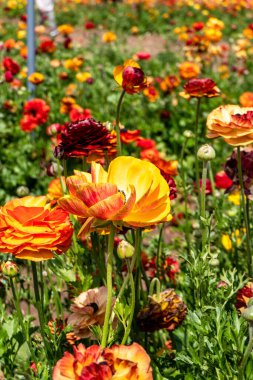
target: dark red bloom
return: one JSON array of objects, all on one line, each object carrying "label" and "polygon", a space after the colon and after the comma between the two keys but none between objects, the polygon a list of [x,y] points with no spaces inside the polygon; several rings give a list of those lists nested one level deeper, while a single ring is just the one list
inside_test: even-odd
[{"label": "dark red bloom", "polygon": [[203,29],[205,25],[203,22],[194,22],[192,25],[192,26],[195,31],[199,31]]},{"label": "dark red bloom", "polygon": [[177,197],[177,191],[176,184],[173,178],[168,174],[162,170],[160,168],[160,171],[162,175],[168,184],[169,186],[170,192],[169,197],[171,201]]},{"label": "dark red bloom", "polygon": [[129,88],[130,89],[131,89],[136,86],[140,86],[144,83],[145,79],[145,75],[143,71],[140,68],[136,67],[128,66],[123,70],[122,77],[123,79],[122,86],[125,90],[127,93]]},{"label": "dark red bloom", "polygon": [[55,157],[59,159],[66,158],[83,156],[87,156],[95,150],[101,150],[106,151],[112,147],[112,135],[106,128],[103,124],[91,118],[87,118],[87,119],[68,124],[65,130],[61,135],[61,143],[55,147],[54,152]]},{"label": "dark red bloom", "polygon": [[248,301],[253,297],[253,282],[248,282],[243,288],[239,290],[236,296],[236,301],[237,299],[236,305],[235,303],[236,308],[242,312],[247,306],[248,305]]},{"label": "dark red bloom", "polygon": [[13,73],[12,75],[11,71],[7,71],[4,73],[5,81],[9,83],[13,81]]},{"label": "dark red bloom", "polygon": [[90,30],[90,29],[94,29],[95,28],[95,24],[91,21],[87,21],[84,26],[85,26],[85,29]]},{"label": "dark red bloom", "polygon": [[19,73],[20,69],[20,67],[17,62],[12,59],[9,57],[5,57],[3,60],[3,66],[5,71],[7,71],[11,72],[12,75],[15,75]]},{"label": "dark red bloom", "polygon": [[165,261],[165,264],[164,269],[168,276],[171,280],[174,280],[176,275],[179,271],[180,267],[179,262],[178,260],[172,257],[167,257]]},{"label": "dark red bloom", "polygon": [[215,176],[215,186],[219,189],[227,189],[231,187],[233,185],[233,181],[229,178],[225,172],[226,171],[219,171]]},{"label": "dark red bloom", "polygon": [[192,97],[215,97],[219,96],[220,92],[220,91],[213,80],[209,78],[193,78],[188,81],[184,86],[184,91],[179,94],[186,99],[190,99]]},{"label": "dark red bloom", "polygon": [[128,144],[133,142],[137,140],[139,137],[141,133],[141,131],[139,130],[130,130],[124,129],[120,131],[120,136],[121,140],[124,144]]},{"label": "dark red bloom", "polygon": [[68,36],[66,36],[64,40],[64,43],[63,44],[65,49],[70,49],[72,46],[72,39]]},{"label": "dark red bloom", "polygon": [[42,53],[53,53],[55,51],[56,47],[56,46],[53,40],[49,39],[42,41],[40,44],[39,48]]}]

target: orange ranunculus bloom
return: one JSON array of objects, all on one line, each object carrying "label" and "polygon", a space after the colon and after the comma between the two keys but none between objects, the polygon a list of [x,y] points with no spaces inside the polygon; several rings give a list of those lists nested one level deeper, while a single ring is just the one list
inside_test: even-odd
[{"label": "orange ranunculus bloom", "polygon": [[53,252],[60,254],[69,248],[73,231],[73,227],[69,220],[68,213],[60,208],[55,208],[51,210],[50,205],[46,203],[48,199],[44,196],[35,197],[33,196],[28,196],[23,198],[14,199],[6,203],[0,210],[0,251],[13,254],[17,258],[35,261],[40,261],[49,259],[53,257]]},{"label": "orange ranunculus bloom", "polygon": [[240,96],[239,100],[242,107],[253,107],[253,92],[245,92]]},{"label": "orange ranunculus bloom", "polygon": [[51,181],[48,186],[48,195],[47,193],[48,198],[52,201],[58,200],[59,199],[64,195],[62,189],[61,181],[62,179],[64,186],[65,184],[65,177],[61,177],[61,180],[60,178],[56,178]]},{"label": "orange ranunculus bloom", "polygon": [[125,144],[129,144],[135,141],[140,137],[141,131],[139,130],[132,130],[122,129],[120,132],[121,143],[122,141]]},{"label": "orange ranunculus bloom", "polygon": [[103,42],[108,43],[115,42],[113,41],[117,40],[117,37],[115,33],[110,31],[106,32],[105,32],[102,37]]},{"label": "orange ranunculus bloom", "polygon": [[147,79],[144,73],[141,69],[138,63],[131,59],[124,61],[124,64],[116,67],[113,72],[115,81],[129,94],[132,94],[140,92],[146,88],[147,86]]},{"label": "orange ranunculus bloom", "polygon": [[170,210],[169,187],[167,183],[156,166],[149,162],[143,161],[133,157],[118,157],[111,162],[107,173],[100,164],[92,162],[91,169],[91,174],[82,172],[78,172],[67,179],[67,184],[70,194],[61,198],[58,202],[63,209],[85,220],[85,222],[79,232],[79,238],[90,230],[105,224],[105,221],[112,221],[116,224],[134,227],[148,227],[163,222],[171,220]]},{"label": "orange ranunculus bloom", "polygon": [[164,78],[164,80],[163,78],[159,84],[161,90],[165,92],[170,92],[172,91],[179,86],[180,82],[180,80],[178,76],[174,75],[169,75]]},{"label": "orange ranunculus bloom", "polygon": [[119,345],[114,345],[110,348],[103,349],[97,345],[93,345],[87,348],[82,344],[73,347],[74,351],[73,355],[68,352],[65,352],[63,358],[58,361],[53,372],[53,380],[76,380],[96,378],[102,380],[112,380],[116,379],[133,380],[153,380],[152,369],[150,365],[150,359],[145,350],[138,343],[134,343],[129,346]]},{"label": "orange ranunculus bloom", "polygon": [[216,84],[212,79],[208,78],[193,78],[188,81],[184,86],[184,91],[179,94],[181,96],[188,100],[193,97],[201,98],[202,97],[206,97],[210,98],[212,97],[216,97],[220,95],[220,91]]},{"label": "orange ranunculus bloom", "polygon": [[183,62],[179,67],[179,73],[181,78],[185,79],[189,79],[197,77],[200,73],[200,68],[198,64],[191,62]]},{"label": "orange ranunculus bloom", "polygon": [[159,97],[159,93],[155,87],[154,86],[150,86],[146,88],[145,88],[143,92],[143,93],[147,98],[150,102],[155,102]]},{"label": "orange ranunculus bloom", "polygon": [[247,145],[253,142],[253,107],[242,107],[235,105],[224,105],[226,106],[221,106],[212,111],[208,116],[207,121],[207,126],[208,132],[207,137],[212,138],[219,137],[223,137],[226,142],[231,145],[236,146]]},{"label": "orange ranunculus bloom", "polygon": [[57,28],[59,33],[64,35],[68,35],[72,33],[73,33],[74,29],[72,25],[68,24],[65,24],[58,26],[58,28]]},{"label": "orange ranunculus bloom", "polygon": [[44,75],[38,72],[35,72],[31,74],[28,78],[28,80],[32,83],[36,85],[40,84],[44,82]]}]

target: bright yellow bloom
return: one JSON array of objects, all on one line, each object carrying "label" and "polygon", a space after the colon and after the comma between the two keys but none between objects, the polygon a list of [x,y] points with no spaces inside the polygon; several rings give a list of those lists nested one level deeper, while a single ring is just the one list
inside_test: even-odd
[{"label": "bright yellow bloom", "polygon": [[85,222],[79,233],[79,237],[83,235],[91,229],[93,230],[108,221],[112,221],[117,225],[125,225],[129,227],[147,227],[171,220],[169,192],[169,187],[167,183],[156,166],[148,162],[137,159],[133,157],[118,157],[111,162],[107,173],[100,164],[92,162],[91,169],[91,173],[75,172],[75,175],[67,179],[67,184],[70,194],[60,199],[59,204],[65,210],[85,220]]},{"label": "bright yellow bloom", "polygon": [[36,85],[40,84],[44,82],[44,75],[38,72],[35,72],[31,74],[28,78],[28,80],[32,83]]},{"label": "bright yellow bloom", "polygon": [[59,33],[64,35],[68,35],[72,33],[73,33],[74,29],[70,24],[64,24],[59,26],[58,25],[58,29],[57,27]]},{"label": "bright yellow bloom", "polygon": [[237,206],[240,206],[240,193],[239,191],[235,191],[228,196],[228,201],[232,203]]},{"label": "bright yellow bloom", "polygon": [[80,72],[76,74],[76,78],[79,82],[83,83],[82,82],[88,81],[86,80],[92,77],[90,73],[88,72]]},{"label": "bright yellow bloom", "polygon": [[108,43],[114,42],[117,38],[116,34],[114,32],[108,31],[109,32],[104,33],[102,37],[103,42]]},{"label": "bright yellow bloom", "polygon": [[75,58],[65,60],[64,65],[65,68],[70,70],[73,71],[78,71],[83,64],[84,61],[83,58],[79,57],[73,57]]}]

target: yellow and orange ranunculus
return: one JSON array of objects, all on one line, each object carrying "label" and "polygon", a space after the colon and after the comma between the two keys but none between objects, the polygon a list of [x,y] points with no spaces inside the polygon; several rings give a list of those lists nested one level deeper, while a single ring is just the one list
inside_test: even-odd
[{"label": "yellow and orange ranunculus", "polygon": [[117,66],[115,68],[113,72],[115,81],[129,94],[132,94],[140,92],[145,89],[148,85],[147,83],[147,79],[144,73],[141,69],[138,63],[131,59],[125,61],[123,65]]},{"label": "yellow and orange ranunculus", "polygon": [[58,361],[53,372],[53,380],[76,380],[96,378],[103,380],[124,380],[153,380],[152,370],[149,357],[145,350],[138,343],[134,343],[129,346],[121,345],[114,345],[110,348],[103,349],[99,346],[93,345],[87,348],[83,344],[79,344],[76,348],[74,345],[74,353],[73,355],[66,351],[63,358]]},{"label": "yellow and orange ranunculus", "polygon": [[67,184],[70,194],[61,198],[58,202],[63,209],[77,216],[85,222],[79,232],[79,237],[85,234],[89,230],[97,227],[105,222],[112,221],[117,225],[124,225],[130,227],[147,227],[171,220],[170,210],[169,187],[167,183],[156,166],[149,162],[144,161],[131,157],[118,157],[111,162],[107,173],[100,164],[92,162],[91,169],[91,173],[78,172],[67,179]]},{"label": "yellow and orange ranunculus", "polygon": [[233,146],[242,146],[247,145],[253,142],[253,107],[242,107],[235,105],[225,105],[219,107],[215,109],[208,115],[207,122],[207,126],[208,132],[207,137],[212,138],[219,137],[223,137],[225,141],[229,144]]},{"label": "yellow and orange ranunculus", "polygon": [[47,204],[47,197],[43,196],[36,197],[32,196],[28,196],[23,198],[14,199],[6,203],[0,210],[0,251],[13,254],[16,258],[27,259],[33,261],[41,261],[53,258],[53,253],[61,254],[69,248],[73,231],[73,227],[69,220],[68,213],[60,208],[51,209],[49,204]]},{"label": "yellow and orange ranunculus", "polygon": [[44,75],[38,72],[35,72],[31,74],[28,78],[29,82],[30,82],[36,85],[43,83],[45,78],[44,79]]}]

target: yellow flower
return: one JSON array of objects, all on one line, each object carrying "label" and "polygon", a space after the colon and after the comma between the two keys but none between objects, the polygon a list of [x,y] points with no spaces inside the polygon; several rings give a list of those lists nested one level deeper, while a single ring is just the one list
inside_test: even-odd
[{"label": "yellow flower", "polygon": [[132,34],[138,34],[139,32],[139,28],[136,26],[132,26],[134,27],[130,27],[132,28],[130,29]]},{"label": "yellow flower", "polygon": [[36,85],[40,84],[44,82],[44,75],[38,72],[35,72],[31,74],[28,78],[28,80],[32,83]]},{"label": "yellow flower", "polygon": [[235,191],[228,196],[228,201],[232,203],[237,206],[240,206],[240,193],[239,191]]},{"label": "yellow flower", "polygon": [[85,235],[89,230],[93,230],[108,221],[112,221],[119,226],[123,225],[136,228],[153,226],[159,223],[171,220],[169,192],[170,192],[168,184],[162,176],[159,169],[154,165],[149,162],[140,160],[136,158],[123,156],[115,159],[109,165],[108,174],[99,163],[92,162],[91,169],[91,173],[77,172],[74,176],[67,178],[67,184],[70,194],[60,199],[59,204],[65,210],[80,217],[85,222],[79,233],[79,237]]},{"label": "yellow flower", "polygon": [[218,29],[213,28],[209,28],[204,31],[204,32],[206,39],[210,41],[211,42],[215,42],[213,43],[219,42],[222,38],[222,32]]},{"label": "yellow flower", "polygon": [[17,33],[17,38],[20,39],[24,39],[26,36],[26,30],[19,30]]},{"label": "yellow flower", "polygon": [[76,74],[76,78],[79,82],[83,83],[81,82],[86,82],[87,80],[88,79],[92,77],[90,73],[88,72],[80,72]]},{"label": "yellow flower", "polygon": [[244,234],[245,234],[246,230],[245,228],[244,228],[240,230],[238,229],[229,236],[228,234],[224,234],[221,241],[223,246],[226,249],[224,250],[231,251],[233,248],[233,246],[239,247],[241,243],[242,239],[241,239]]},{"label": "yellow flower", "polygon": [[73,57],[75,58],[65,60],[64,63],[64,67],[72,71],[77,71],[82,66],[84,61],[83,58],[79,57]]},{"label": "yellow flower", "polygon": [[231,251],[232,249],[232,242],[228,234],[226,234],[222,235],[222,237],[221,242],[226,251]]},{"label": "yellow flower", "polygon": [[108,43],[114,42],[117,38],[116,34],[114,32],[108,31],[109,32],[104,33],[102,37],[103,42]]},{"label": "yellow flower", "polygon": [[73,33],[74,29],[70,24],[64,24],[59,26],[58,25],[58,29],[57,27],[59,33],[64,35],[68,35],[72,33]]}]

